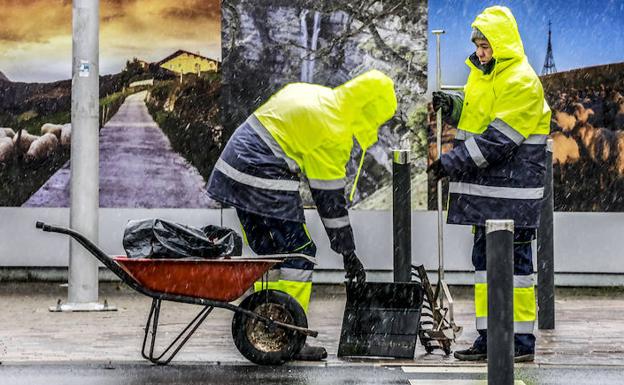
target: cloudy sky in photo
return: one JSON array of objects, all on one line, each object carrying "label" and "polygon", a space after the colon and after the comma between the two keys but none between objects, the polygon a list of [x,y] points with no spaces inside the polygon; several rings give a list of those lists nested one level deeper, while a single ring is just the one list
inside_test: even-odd
[{"label": "cloudy sky in photo", "polygon": [[[135,57],[151,62],[160,60],[179,49],[183,49],[216,59],[221,60],[220,9],[220,0],[100,0],[100,74],[116,73],[123,69],[126,61]],[[11,81],[36,82],[47,82],[71,78],[72,32],[72,0],[0,0],[2,20],[0,24],[0,69]]]}]

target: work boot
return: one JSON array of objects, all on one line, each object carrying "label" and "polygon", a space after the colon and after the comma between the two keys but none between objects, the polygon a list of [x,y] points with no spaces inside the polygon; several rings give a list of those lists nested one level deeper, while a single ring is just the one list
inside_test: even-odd
[{"label": "work boot", "polygon": [[327,358],[327,352],[325,348],[320,346],[311,346],[305,343],[302,349],[298,353],[294,355],[293,360],[309,361],[320,361]]},{"label": "work boot", "polygon": [[469,348],[464,350],[454,351],[454,357],[459,360],[466,361],[486,361],[487,357],[487,352],[484,350],[475,348],[473,345]]},{"label": "work boot", "polygon": [[[487,352],[476,348],[473,346],[468,349],[454,352],[454,357],[459,360],[466,361],[487,361]],[[534,352],[524,351],[520,349],[516,349],[514,353],[514,363],[529,362],[534,362]]]}]

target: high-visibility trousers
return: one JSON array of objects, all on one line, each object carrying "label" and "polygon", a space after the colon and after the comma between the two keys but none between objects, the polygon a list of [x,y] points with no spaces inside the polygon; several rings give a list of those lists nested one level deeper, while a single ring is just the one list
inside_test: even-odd
[{"label": "high-visibility trousers", "polygon": [[[316,247],[311,238],[304,223],[268,217],[237,209],[237,214],[242,226],[245,241],[256,254],[261,255],[297,253],[315,257]],[[267,280],[256,282],[254,286],[255,290],[270,289],[282,291],[296,299],[307,313],[311,294],[314,263],[301,258],[293,258],[285,261],[275,266],[269,271]]]},{"label": "high-visibility trousers", "polygon": [[[534,284],[534,275],[531,242],[535,237],[535,229],[516,228],[514,234],[513,248],[514,260],[514,287],[513,291],[514,309],[514,333],[516,349],[533,352],[535,344],[535,338],[533,334],[536,317],[536,306]],[[475,270],[475,280],[474,293],[476,320],[476,327],[481,337],[474,344],[486,349],[487,344],[486,339],[488,307],[487,298],[486,244],[486,236],[485,227],[474,226],[474,241],[472,255],[472,260]]]}]

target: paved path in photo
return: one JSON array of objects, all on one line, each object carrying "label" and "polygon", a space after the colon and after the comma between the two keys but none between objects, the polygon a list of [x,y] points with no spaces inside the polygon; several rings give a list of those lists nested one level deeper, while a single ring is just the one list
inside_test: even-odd
[{"label": "paved path in photo", "polygon": [[[145,102],[146,91],[128,96],[120,109],[100,131],[99,161],[100,207],[105,208],[207,208],[217,206],[206,194],[204,188],[205,182],[199,172],[180,155],[173,150],[167,137],[149,114]],[[57,172],[34,194],[22,205],[26,207],[68,207],[70,194],[70,166],[68,162]]]}]

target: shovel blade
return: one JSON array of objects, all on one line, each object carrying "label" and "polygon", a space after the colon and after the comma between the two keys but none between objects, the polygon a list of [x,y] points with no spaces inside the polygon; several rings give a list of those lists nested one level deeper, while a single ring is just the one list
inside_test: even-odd
[{"label": "shovel blade", "polygon": [[413,359],[419,328],[419,322],[423,299],[423,291],[419,282],[395,283],[362,282],[364,283],[346,283],[347,301],[343,319],[338,356],[367,356],[405,358]]}]

